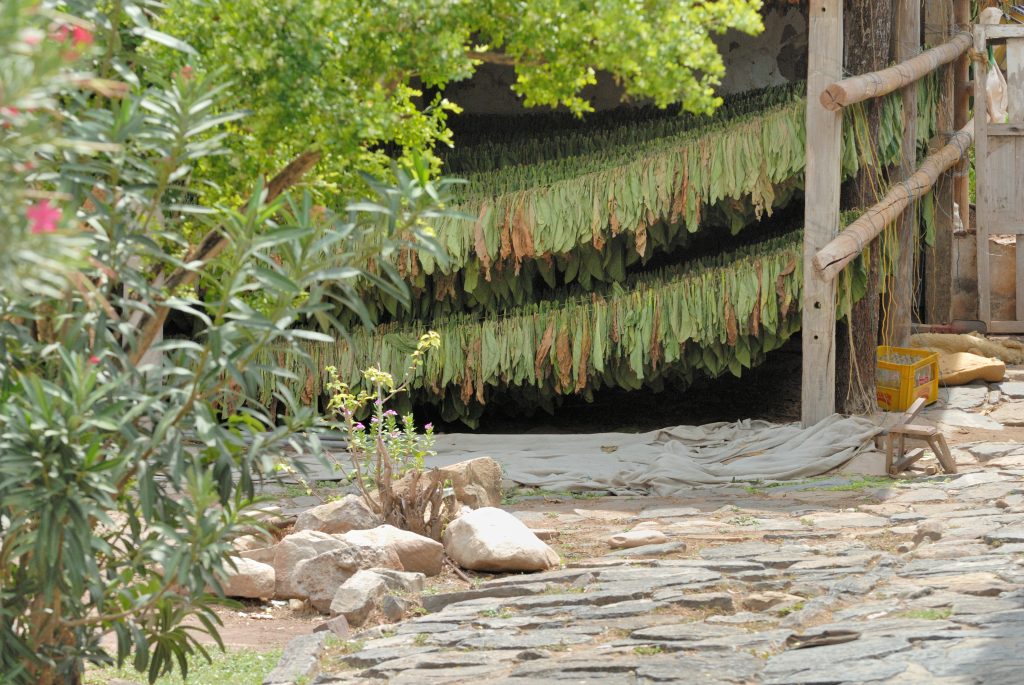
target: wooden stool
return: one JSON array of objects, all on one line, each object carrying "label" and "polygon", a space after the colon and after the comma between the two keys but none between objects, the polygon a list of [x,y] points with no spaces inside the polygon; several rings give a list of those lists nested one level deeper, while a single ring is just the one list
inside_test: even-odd
[{"label": "wooden stool", "polygon": [[924,455],[924,450],[919,448],[906,451],[906,439],[925,441],[936,456],[945,472],[952,474],[957,472],[957,467],[943,435],[937,428],[912,423],[925,405],[925,398],[918,398],[904,414],[899,423],[888,431],[886,443],[886,468],[889,475],[894,476],[904,471]]}]

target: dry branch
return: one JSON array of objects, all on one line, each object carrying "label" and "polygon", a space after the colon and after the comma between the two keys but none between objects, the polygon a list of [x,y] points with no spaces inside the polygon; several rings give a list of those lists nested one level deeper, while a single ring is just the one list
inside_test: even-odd
[{"label": "dry branch", "polygon": [[950,142],[935,153],[927,157],[916,172],[905,181],[894,185],[880,202],[870,208],[816,254],[813,260],[814,267],[823,278],[830,280],[835,278],[847,264],[861,254],[864,248],[905,210],[911,202],[921,197],[933,187],[940,175],[960,161],[974,142],[974,119],[952,136]]},{"label": "dry branch", "polygon": [[[209,232],[190,252],[184,261],[190,268],[179,267],[167,279],[164,287],[167,292],[172,292],[181,286],[192,284],[199,275],[199,268],[217,257],[229,243],[227,237],[215,229]],[[266,188],[265,203],[271,202],[287,189],[300,181],[302,177],[312,169],[321,158],[321,152],[307,151],[298,156],[270,181]],[[132,356],[132,364],[138,364],[162,329],[169,312],[168,306],[158,305],[151,316],[140,322],[142,329],[137,346]]]},{"label": "dry branch", "polygon": [[848,78],[832,84],[823,91],[820,97],[821,104],[830,111],[837,111],[844,107],[869,99],[879,97],[895,91],[916,81],[945,64],[952,62],[965,53],[973,44],[973,38],[967,33],[956,34],[950,41],[926,51],[915,57],[883,70]]}]

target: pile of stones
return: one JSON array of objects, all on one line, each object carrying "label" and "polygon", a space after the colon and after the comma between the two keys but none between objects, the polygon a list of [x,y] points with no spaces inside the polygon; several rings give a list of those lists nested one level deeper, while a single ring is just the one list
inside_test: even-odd
[{"label": "pile of stones", "polygon": [[232,570],[223,585],[226,597],[292,600],[302,606],[308,605],[332,618],[320,627],[344,636],[373,617],[396,622],[421,607],[425,578],[441,573],[446,557],[461,568],[477,571],[500,572],[541,571],[557,567],[561,562],[556,552],[536,536],[523,522],[497,506],[501,500],[501,471],[497,463],[486,457],[446,467],[446,477],[453,482],[456,497],[462,506],[459,516],[447,526],[441,542],[384,523],[359,495],[349,495],[299,513],[291,532],[272,544],[270,539],[250,534],[236,539]]}]

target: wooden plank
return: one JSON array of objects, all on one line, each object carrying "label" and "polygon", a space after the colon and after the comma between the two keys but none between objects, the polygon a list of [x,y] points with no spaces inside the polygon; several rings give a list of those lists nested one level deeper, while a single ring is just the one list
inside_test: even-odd
[{"label": "wooden plank", "polygon": [[1019,236],[1015,248],[1015,259],[1016,263],[1015,276],[1015,307],[1016,317],[1018,321],[1024,322],[1024,241]]},{"label": "wooden plank", "polygon": [[[954,181],[952,172],[947,171],[940,177],[932,191],[935,211],[933,244],[924,252],[924,310],[921,317],[925,322],[932,324],[948,323],[952,317],[952,250],[954,223]],[[954,130],[954,102],[955,94],[953,65],[946,65],[939,72],[939,99],[937,107],[937,134],[929,144],[929,154],[935,153],[946,143],[946,132]],[[950,36],[953,19],[953,4],[948,0],[925,0],[924,10],[925,42],[930,45],[939,44]]]},{"label": "wooden plank", "polygon": [[991,334],[1014,334],[1012,335],[1024,334],[1024,321],[989,321],[986,326],[987,332]]},{"label": "wooden plank", "polygon": [[843,61],[843,0],[811,0],[809,4],[808,88],[806,124],[805,219],[803,274],[804,282],[802,324],[802,422],[804,427],[815,425],[835,412],[835,392],[836,285],[832,280],[822,278],[811,264],[815,254],[839,232],[840,206],[842,113],[826,111],[817,97],[827,86],[841,78]]},{"label": "wooden plank", "polygon": [[[978,194],[978,218],[976,232],[977,260],[978,316],[990,332],[992,325],[988,225],[982,217],[982,208],[985,204],[984,193],[987,186],[988,132],[988,123],[984,105],[980,105],[978,114],[975,118],[975,158],[976,186]],[[987,64],[987,59],[982,59],[975,63],[975,103],[986,103]],[[980,25],[974,28],[975,49],[979,54],[986,55],[985,27]]]},{"label": "wooden plank", "polygon": [[1019,129],[1024,129],[1020,124],[1024,123],[1024,38],[1008,40],[1006,50],[1008,105],[1008,110],[1010,126]]},{"label": "wooden plank", "polygon": [[1024,124],[1017,124],[1013,123],[1005,124],[999,124],[989,123],[987,128],[988,136],[1017,136],[1024,135]]},{"label": "wooden plank", "polygon": [[[914,308],[916,275],[914,267],[916,254],[918,225],[917,203],[911,201],[897,223],[897,239],[899,254],[895,272],[891,277],[890,286],[887,290],[890,339],[883,342],[890,345],[905,346],[909,343]],[[920,53],[921,20],[921,0],[898,0],[895,19],[895,59],[901,63],[914,58]],[[918,103],[917,83],[913,82],[902,89],[904,127],[901,145],[900,180],[909,180],[917,169],[917,125]]]},{"label": "wooden plank", "polygon": [[995,235],[1019,235],[1024,234],[1024,224],[1020,221],[990,221],[986,221],[987,232],[990,236]]},{"label": "wooden plank", "polygon": [[1001,40],[1015,38],[1024,38],[1024,26],[1011,24],[999,24],[997,25],[979,25],[983,27],[985,39],[989,42],[996,40]]}]

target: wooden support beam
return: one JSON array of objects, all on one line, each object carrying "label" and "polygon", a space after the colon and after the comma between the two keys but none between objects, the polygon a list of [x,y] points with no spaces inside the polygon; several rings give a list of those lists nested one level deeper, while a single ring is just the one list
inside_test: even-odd
[{"label": "wooden support beam", "polygon": [[[934,237],[932,246],[924,251],[924,297],[925,307],[921,317],[927,324],[945,324],[950,322],[952,317],[952,258],[954,198],[953,193],[954,180],[951,171],[946,171],[938,180],[933,190],[934,213]],[[937,116],[937,134],[929,144],[929,154],[934,153],[945,144],[945,132],[954,130],[954,66],[946,65],[939,72],[939,96]],[[925,43],[934,45],[946,40],[951,33],[953,24],[952,3],[948,0],[925,0]]]},{"label": "wooden support beam", "polygon": [[[886,344],[905,347],[909,342],[914,305],[916,274],[914,270],[917,243],[918,221],[915,203],[912,199],[898,221],[897,230],[898,256],[895,273],[891,275],[886,295],[889,303],[887,310],[890,325],[882,328],[890,333]],[[894,32],[895,58],[903,64],[912,64],[926,56],[920,55],[921,17],[921,0],[897,0]],[[904,87],[902,92],[903,112],[903,134],[901,144],[901,160],[898,178],[904,181],[912,176],[917,165],[917,127],[918,101],[917,84],[915,79]],[[967,36],[957,36],[952,43]]]},{"label": "wooden support beam", "polygon": [[[912,84],[929,73],[965,54],[974,41],[968,34],[958,34],[947,42],[939,46],[912,57],[902,57],[897,53],[896,59],[901,60],[897,65],[883,70],[848,78],[829,85],[820,95],[821,104],[830,111],[836,111],[861,101],[883,96]],[[902,11],[903,0],[899,0],[898,11]],[[897,44],[905,42],[898,36]],[[918,10],[917,18],[921,18]]]},{"label": "wooden support beam", "polygon": [[[968,232],[971,228],[970,221],[969,173],[970,160],[964,159],[954,172],[954,199],[957,203],[963,229]],[[955,96],[953,130],[961,130],[968,123],[970,100],[973,89],[957,89]],[[953,0],[954,22],[954,30],[961,32],[971,32],[970,0]],[[964,54],[956,62],[954,68],[954,80],[958,83],[970,82],[970,55]]]},{"label": "wooden support beam", "polygon": [[931,189],[943,172],[957,164],[974,143],[974,119],[962,129],[952,136],[951,141],[938,151],[925,159],[918,170],[906,181],[894,185],[880,202],[870,208],[813,257],[811,267],[827,280],[833,280],[847,264],[860,255],[864,248],[890,224],[898,218],[912,201],[919,198]]},{"label": "wooden support beam", "polygon": [[811,0],[809,8],[808,85],[806,125],[805,210],[804,255],[803,266],[804,277],[802,327],[802,424],[807,428],[834,414],[836,401],[835,366],[836,311],[836,286],[834,281],[823,277],[811,264],[815,254],[838,233],[840,217],[842,114],[825,109],[815,95],[841,77],[843,61],[843,0]]}]

